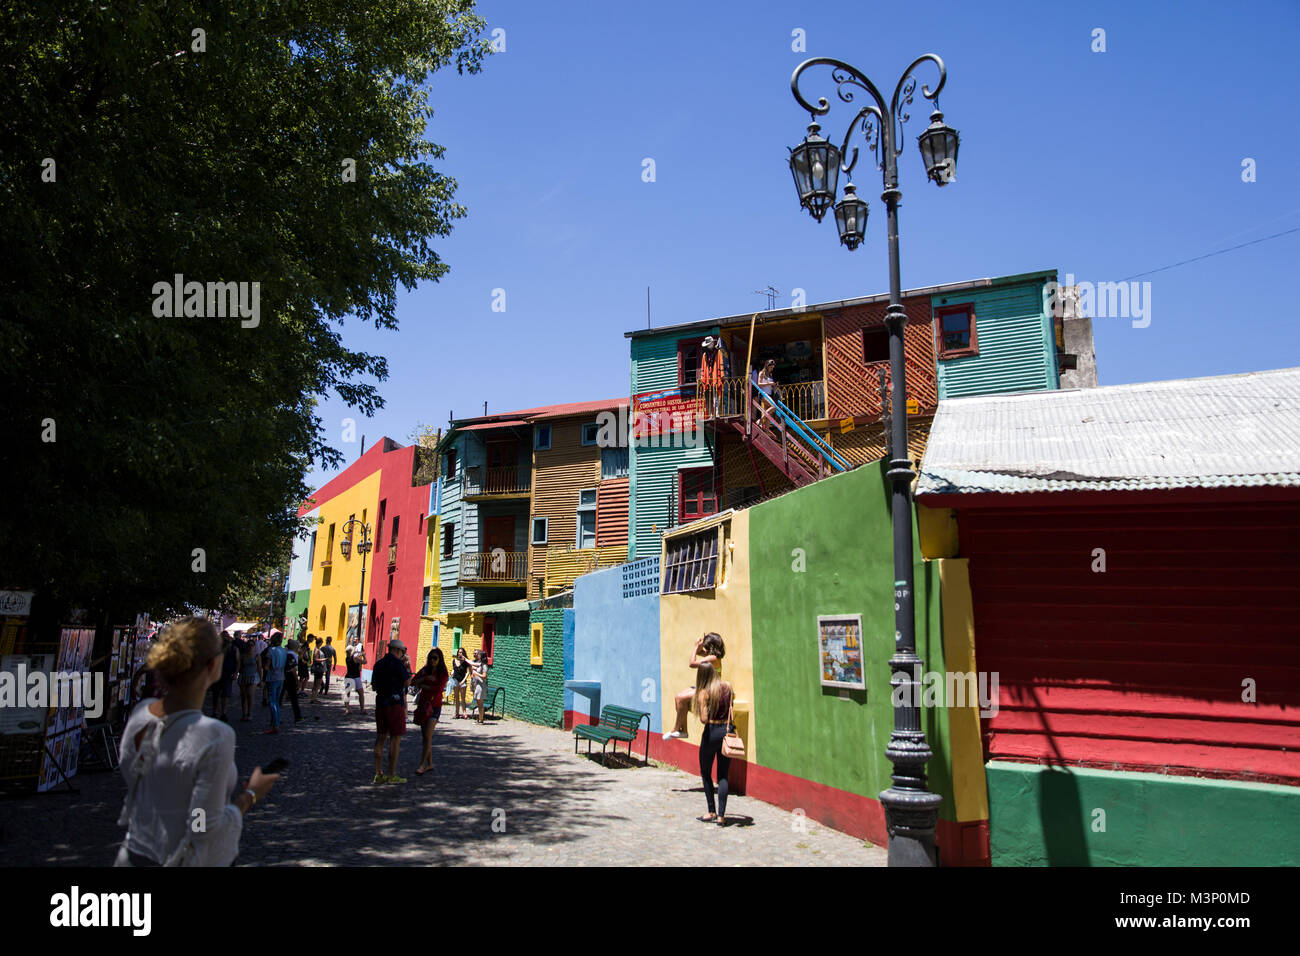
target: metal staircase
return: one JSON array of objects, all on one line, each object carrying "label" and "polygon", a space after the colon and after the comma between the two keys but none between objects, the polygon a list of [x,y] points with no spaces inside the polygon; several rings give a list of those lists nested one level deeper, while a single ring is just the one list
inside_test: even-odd
[{"label": "metal staircase", "polygon": [[779,399],[765,394],[756,387],[751,388],[752,410],[747,407],[745,416],[725,419],[728,424],[737,431],[751,448],[756,449],[771,462],[798,488],[834,474],[849,470],[853,467]]}]

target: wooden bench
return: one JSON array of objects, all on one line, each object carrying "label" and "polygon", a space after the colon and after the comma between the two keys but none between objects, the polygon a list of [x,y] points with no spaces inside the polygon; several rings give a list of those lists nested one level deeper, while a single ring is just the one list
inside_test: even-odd
[{"label": "wooden bench", "polygon": [[646,724],[647,737],[645,763],[648,767],[648,758],[650,723],[650,714],[612,705],[602,707],[598,725],[578,725],[574,726],[575,744],[575,754],[578,754],[578,741],[582,738],[588,739],[588,754],[591,754],[591,741],[602,742],[602,766],[606,766],[608,745],[613,741],[616,754],[618,741],[627,741],[629,758],[632,758],[632,745],[636,738],[642,719]]}]

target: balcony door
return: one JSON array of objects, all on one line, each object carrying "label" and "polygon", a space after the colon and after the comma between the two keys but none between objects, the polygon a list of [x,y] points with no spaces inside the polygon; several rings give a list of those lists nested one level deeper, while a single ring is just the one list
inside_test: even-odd
[{"label": "balcony door", "polygon": [[[481,577],[485,580],[510,580],[512,567],[511,553],[515,547],[515,516],[500,516],[498,517],[484,517],[483,522],[483,551],[488,554],[480,559]],[[494,554],[499,549],[504,555]]]},{"label": "balcony door", "polygon": [[495,492],[511,492],[516,490],[518,480],[519,448],[518,439],[507,439],[493,440],[486,443],[487,472],[485,490],[490,493]]}]

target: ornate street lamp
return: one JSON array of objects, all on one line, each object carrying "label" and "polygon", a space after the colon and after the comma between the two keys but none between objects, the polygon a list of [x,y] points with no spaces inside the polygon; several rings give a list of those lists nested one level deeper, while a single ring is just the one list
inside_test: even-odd
[{"label": "ornate street lamp", "polygon": [[[359,600],[360,614],[364,614],[365,605],[364,588],[366,569],[366,555],[372,550],[371,533],[370,525],[353,517],[346,521],[342,529],[343,537],[340,541],[340,550],[344,558],[348,558],[352,547],[353,526],[359,526],[360,537],[355,550],[362,556],[362,563]],[[357,639],[362,639],[359,633]],[[358,620],[360,624],[360,615]]]},{"label": "ornate street lamp", "polygon": [[[897,160],[917,83],[912,73],[925,62],[934,63],[939,74],[936,87],[922,86],[921,96],[936,103],[931,125],[920,135],[918,144],[928,177],[940,186],[953,181],[959,140],[958,132],[945,125],[936,100],[946,81],[946,67],[937,55],[927,54],[910,63],[888,103],[869,78],[845,62],[821,56],[801,63],[790,78],[794,99],[813,118],[809,137],[791,152],[790,163],[802,203],[819,221],[835,195],[835,176],[828,173],[816,180],[814,163],[839,160],[846,175],[851,175],[858,158],[857,146],[849,154],[849,141],[855,131],[860,131],[882,175],[887,216],[890,295],[885,321],[889,333],[892,398],[890,457],[887,476],[891,483],[894,569],[895,651],[890,660],[892,699],[904,701],[894,707],[894,725],[886,753],[893,766],[892,786],[878,795],[886,813],[890,866],[935,866],[934,839],[941,796],[927,790],[925,767],[932,754],[921,726],[919,673],[923,662],[916,654],[914,604],[911,486],[914,471],[908,458],[904,334],[907,318],[901,300],[897,214],[899,199]],[[814,105],[799,89],[800,78],[810,67],[830,65],[840,101],[853,104],[855,88],[866,92],[872,100],[856,111],[838,151],[818,134],[817,119],[830,111],[827,98],[819,98]],[[841,243],[854,250],[864,238],[868,206],[847,183],[844,198],[834,206]]]},{"label": "ornate street lamp", "polygon": [[836,147],[819,134],[820,126],[814,121],[808,126],[808,135],[801,144],[790,150],[789,164],[793,175],[801,206],[807,209],[819,223],[835,200],[841,156]]}]

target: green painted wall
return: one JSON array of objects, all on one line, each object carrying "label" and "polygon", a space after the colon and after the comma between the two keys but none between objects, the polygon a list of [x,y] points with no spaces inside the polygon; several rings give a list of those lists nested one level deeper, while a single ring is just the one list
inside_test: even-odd
[{"label": "green painted wall", "polygon": [[[289,592],[289,599],[286,603],[285,622],[285,633],[287,638],[293,637],[295,632],[293,622],[299,617],[307,613],[309,605],[310,588],[304,588]],[[305,633],[297,637],[304,637]]]},{"label": "green painted wall", "polygon": [[[496,615],[496,630],[493,642],[493,661],[487,684],[505,688],[504,711],[508,716],[547,726],[562,727],[564,715],[564,683],[566,679],[566,660],[564,634],[564,609],[532,611],[531,620],[543,623],[543,665],[531,664],[530,612],[524,611]],[[571,653],[567,665],[571,669]]]},{"label": "green painted wall", "polygon": [[[870,798],[889,787],[891,765],[883,753],[894,722],[888,662],[894,647],[892,536],[888,486],[883,461],[831,478],[754,507],[751,512],[750,551],[755,715],[760,765]],[[818,614],[862,614],[867,690],[863,692],[821,688],[817,628]],[[944,671],[938,566],[923,561],[917,548],[914,560],[917,648],[929,671]],[[948,722],[945,710],[923,711],[923,726],[935,755],[928,764],[930,788],[945,798],[939,814],[944,820],[956,820],[948,760]],[[804,550],[804,571],[793,570],[797,548]]]},{"label": "green painted wall", "polygon": [[975,307],[978,355],[937,361],[938,393],[941,400],[958,396],[1059,388],[1059,379],[1056,367],[1054,330],[1046,299],[1046,279],[1038,276],[1024,282],[998,285],[992,288],[933,296],[933,308],[951,304],[972,303]]},{"label": "green painted wall", "polygon": [[1073,768],[1067,770],[999,761],[987,763],[992,863],[996,866],[1300,866],[1300,788],[1166,775]]}]

